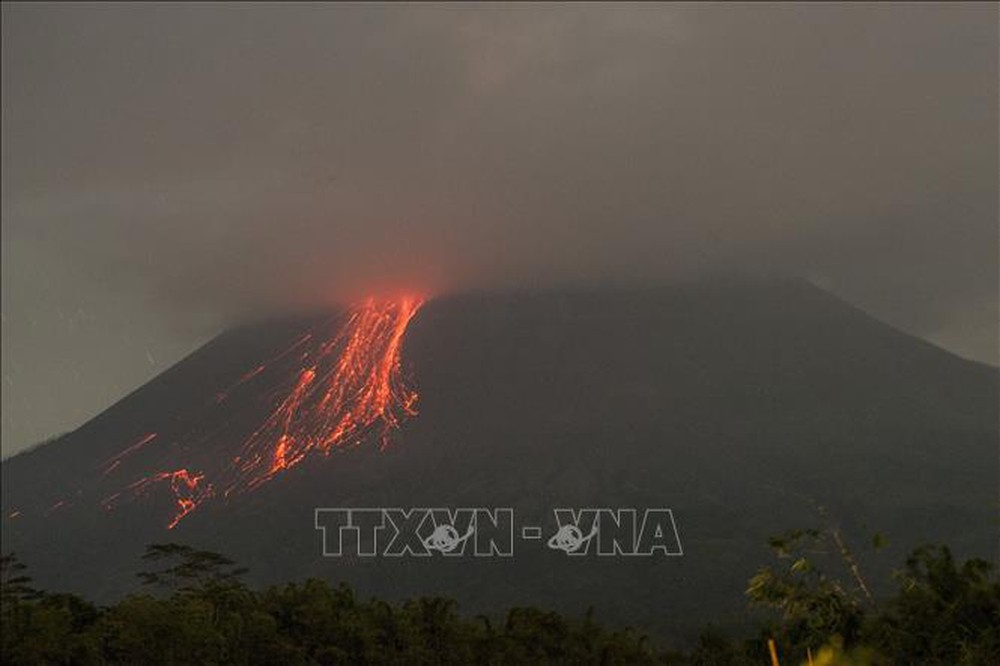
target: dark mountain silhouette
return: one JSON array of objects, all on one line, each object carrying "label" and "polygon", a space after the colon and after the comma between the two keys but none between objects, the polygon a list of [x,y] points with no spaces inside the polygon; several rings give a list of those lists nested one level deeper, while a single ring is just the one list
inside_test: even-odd
[{"label": "dark mountain silhouette", "polygon": [[[40,586],[106,600],[135,589],[140,554],[147,543],[177,541],[225,553],[249,568],[252,583],[280,582],[312,575],[351,582],[363,594],[394,598],[431,594],[455,596],[469,613],[530,603],[580,613],[593,604],[604,621],[666,632],[741,618],[746,580],[767,560],[766,537],[788,528],[818,525],[821,504],[874,575],[921,542],[949,543],[960,556],[996,558],[997,516],[998,372],[907,336],[805,282],[714,282],[664,288],[463,295],[431,300],[416,314],[404,341],[403,368],[420,392],[419,417],[405,421],[384,451],[372,440],[354,449],[311,458],[251,491],[202,505],[169,531],[165,528],[176,499],[162,488],[104,511],[101,501],[144,468],[173,469],[231,458],[262,419],[277,387],[295,370],[289,354],[219,402],[219,395],[267,358],[272,360],[321,317],[301,317],[255,324],[225,333],[74,432],[3,462],[3,551],[16,551]],[[677,558],[576,558],[520,541],[513,559],[395,559],[321,558],[314,507],[511,506],[521,524],[551,525],[553,507],[670,507],[674,512],[685,556]],[[157,436],[106,475],[113,457],[151,432]],[[890,537],[889,552],[869,556],[868,542],[875,531]]]}]

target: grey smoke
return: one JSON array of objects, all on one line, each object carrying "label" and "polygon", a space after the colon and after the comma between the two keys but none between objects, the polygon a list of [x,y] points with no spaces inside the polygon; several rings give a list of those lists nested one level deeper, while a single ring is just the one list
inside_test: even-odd
[{"label": "grey smoke", "polygon": [[149,377],[234,318],[284,307],[314,305],[412,285],[430,291],[585,282],[648,282],[719,272],[804,275],[891,323],[972,358],[997,363],[998,11],[994,4],[948,5],[330,5],[3,5],[3,452],[78,423]]}]

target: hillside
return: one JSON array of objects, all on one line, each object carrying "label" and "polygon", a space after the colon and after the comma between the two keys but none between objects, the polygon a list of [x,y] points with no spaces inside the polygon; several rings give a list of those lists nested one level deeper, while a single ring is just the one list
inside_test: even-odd
[{"label": "hillside", "polygon": [[[418,415],[402,419],[380,451],[378,433],[365,431],[359,446],[308,457],[248,491],[204,502],[168,530],[176,498],[160,487],[109,508],[101,504],[144,470],[210,469],[237,456],[299,371],[300,358],[287,351],[304,332],[323,325],[329,314],[250,324],[222,335],[72,433],[3,462],[3,551],[16,551],[40,586],[109,600],[135,588],[136,563],[147,542],[179,541],[225,553],[250,568],[251,580],[262,583],[316,576],[351,582],[362,594],[393,598],[439,593],[455,597],[469,613],[531,603],[577,613],[594,604],[603,620],[672,633],[710,621],[740,621],[746,580],[767,558],[765,538],[784,529],[818,524],[817,503],[840,525],[867,565],[879,569],[922,542],[948,543],[962,556],[996,557],[998,370],[966,361],[898,331],[803,282],[711,282],[666,288],[469,294],[432,299],[416,312],[402,341],[401,372],[419,395]],[[683,557],[573,557],[519,540],[514,558],[322,558],[315,507],[513,507],[518,524],[539,525],[552,532],[554,507],[670,507],[685,551]],[[890,537],[886,556],[869,559],[866,546],[874,531]],[[133,445],[137,451],[114,465],[116,456]],[[246,377],[267,360],[267,370]]]}]

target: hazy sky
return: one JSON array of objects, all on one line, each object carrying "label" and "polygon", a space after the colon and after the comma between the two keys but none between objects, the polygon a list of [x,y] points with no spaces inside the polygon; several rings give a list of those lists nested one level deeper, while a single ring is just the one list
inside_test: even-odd
[{"label": "hazy sky", "polygon": [[885,320],[969,358],[998,362],[998,10],[996,5],[816,5],[343,5],[24,5],[4,3],[2,58],[2,446],[4,454],[76,426],[160,371],[239,316],[411,286],[428,291],[592,281],[660,281],[718,271],[805,276]]}]

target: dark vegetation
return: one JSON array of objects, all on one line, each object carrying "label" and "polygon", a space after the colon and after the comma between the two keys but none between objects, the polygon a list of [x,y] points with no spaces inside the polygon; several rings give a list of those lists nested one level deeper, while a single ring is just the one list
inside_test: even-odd
[{"label": "dark vegetation", "polygon": [[[240,581],[244,570],[224,556],[175,544],[149,545],[145,557],[148,570],[139,575],[148,592],[129,596],[111,606],[99,607],[74,595],[35,591],[23,565],[11,554],[2,558],[2,664],[347,664],[521,664],[525,663],[662,664],[769,664],[768,639],[774,640],[781,664],[923,664],[975,665],[1000,663],[1000,583],[986,560],[956,561],[946,546],[916,549],[896,573],[897,589],[890,597],[877,601],[836,529],[793,531],[771,540],[778,564],[762,569],[751,579],[746,593],[752,604],[772,609],[775,615],[751,638],[735,639],[713,628],[706,629],[688,652],[668,651],[632,629],[614,630],[594,622],[592,608],[578,619],[530,607],[512,608],[501,618],[461,616],[450,598],[416,598],[397,605],[357,598],[349,587],[314,579],[254,591]],[[814,558],[833,552],[846,573],[841,577],[826,574]]]}]

